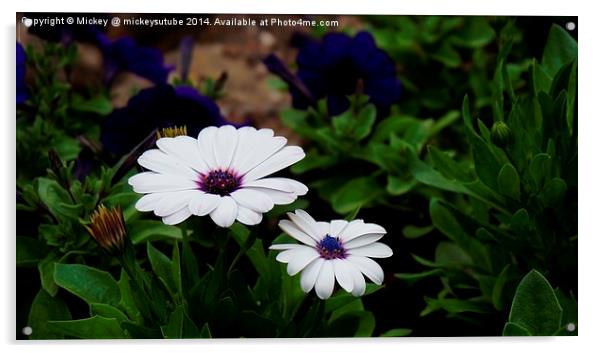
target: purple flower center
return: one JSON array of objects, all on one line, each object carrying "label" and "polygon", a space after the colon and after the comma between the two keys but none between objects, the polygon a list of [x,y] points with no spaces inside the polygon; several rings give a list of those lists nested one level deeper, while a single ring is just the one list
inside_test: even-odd
[{"label": "purple flower center", "polygon": [[346,251],[343,246],[341,241],[337,238],[331,236],[327,234],[319,243],[317,243],[316,247],[321,257],[328,260],[337,259],[343,259],[347,257]]},{"label": "purple flower center", "polygon": [[223,170],[219,169],[217,170],[213,170],[206,174],[200,174],[197,182],[199,189],[207,193],[216,194],[222,196],[226,196],[239,188],[241,183],[241,177],[238,176],[233,172],[229,170]]}]

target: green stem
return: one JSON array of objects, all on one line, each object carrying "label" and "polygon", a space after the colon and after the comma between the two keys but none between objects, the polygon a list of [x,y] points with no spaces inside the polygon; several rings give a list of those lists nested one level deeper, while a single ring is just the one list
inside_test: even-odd
[{"label": "green stem", "polygon": [[254,228],[252,228],[250,233],[245,243],[242,247],[240,247],[239,251],[233,260],[228,270],[228,276],[234,270],[235,266],[238,262],[246,253],[253,245],[255,243],[257,236],[257,231],[255,226]]}]

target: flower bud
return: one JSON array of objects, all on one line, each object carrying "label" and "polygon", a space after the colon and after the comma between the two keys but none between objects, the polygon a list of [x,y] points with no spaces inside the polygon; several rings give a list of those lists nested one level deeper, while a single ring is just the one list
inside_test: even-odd
[{"label": "flower bud", "polygon": [[124,239],[126,235],[125,225],[122,212],[119,207],[107,209],[104,205],[100,205],[90,216],[90,224],[85,227],[98,244],[102,248],[110,254],[116,255],[122,252],[124,247]]},{"label": "flower bud", "polygon": [[512,132],[508,126],[502,121],[498,121],[493,124],[491,131],[491,141],[497,146],[501,148],[505,147],[510,141],[512,136]]}]

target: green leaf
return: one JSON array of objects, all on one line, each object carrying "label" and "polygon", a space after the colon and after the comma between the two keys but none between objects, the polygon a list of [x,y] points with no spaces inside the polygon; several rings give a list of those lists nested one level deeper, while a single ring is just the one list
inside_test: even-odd
[{"label": "green leaf", "polygon": [[57,285],[63,288],[82,299],[88,303],[102,303],[114,305],[118,305],[120,298],[120,292],[118,284],[108,272],[102,271],[88,266],[76,264],[66,264],[56,263],[54,270],[54,279]]},{"label": "green leaf", "polygon": [[28,267],[35,266],[41,261],[45,258],[48,253],[48,248],[45,243],[35,238],[23,236],[16,236],[16,263],[18,267]]},{"label": "green leaf", "polygon": [[444,43],[443,45],[438,46],[438,49],[434,51],[431,55],[433,59],[442,63],[448,67],[455,68],[459,66],[462,62],[460,54],[448,43]]},{"label": "green leaf", "polygon": [[412,190],[417,184],[417,180],[413,178],[408,180],[397,177],[392,175],[387,175],[387,184],[386,189],[388,193],[392,195],[397,196],[404,194]]},{"label": "green leaf", "polygon": [[433,269],[431,270],[419,273],[397,273],[394,275],[395,277],[410,283],[413,283],[420,280],[431,277],[440,275],[444,273],[444,271],[440,269]]},{"label": "green leaf", "polygon": [[160,221],[154,220],[136,220],[128,223],[128,234],[134,244],[138,244],[158,240],[166,240],[175,239],[180,240],[182,237],[181,230],[177,227],[165,224]]},{"label": "green leaf", "polygon": [[178,284],[179,279],[175,277],[172,265],[172,261],[168,257],[158,250],[149,242],[147,244],[147,255],[151,265],[153,271],[169,292],[174,296],[179,292],[180,287]]},{"label": "green leaf", "polygon": [[359,207],[362,207],[368,204],[377,198],[381,196],[382,192],[378,192],[383,188],[374,177],[359,177],[351,180],[341,187],[333,196],[331,201],[335,211],[340,214],[345,214],[354,210]]},{"label": "green leaf", "polygon": [[74,219],[78,218],[82,209],[81,205],[73,205],[68,192],[54,180],[45,178],[37,178],[38,188],[38,194],[41,200],[48,208],[51,213],[56,217],[64,217]]},{"label": "green leaf", "polygon": [[[245,254],[249,259],[255,268],[258,274],[268,279],[271,275],[270,269],[271,265],[264,251],[262,243],[260,239],[256,239],[250,247],[246,250]],[[247,243],[250,234],[250,229],[239,223],[235,223],[230,229],[233,237],[241,248],[249,245]]]},{"label": "green leaf", "polygon": [[87,339],[123,339],[128,337],[121,327],[118,320],[113,318],[106,318],[98,316],[95,316],[90,318],[78,320],[60,321],[49,321],[48,324],[50,329],[58,333],[78,338]]},{"label": "green leaf", "polygon": [[554,77],[556,74],[563,66],[577,58],[577,42],[561,27],[555,24],[551,27],[544,50],[542,61],[542,67],[546,70],[550,77]]},{"label": "green leaf", "polygon": [[200,333],[200,338],[212,338],[212,336],[209,325],[210,324],[206,323],[202,326]]},{"label": "green leaf", "polygon": [[51,296],[43,289],[40,290],[35,297],[31,305],[28,320],[28,326],[32,328],[32,332],[29,338],[32,339],[56,339],[63,338],[64,336],[49,329],[46,323],[51,320],[71,320],[71,315],[67,306],[61,299]]},{"label": "green leaf", "polygon": [[562,309],[553,289],[545,277],[535,270],[531,270],[521,281],[517,288],[513,301],[508,321],[526,329],[530,334],[539,336],[552,335],[560,328],[562,316]]},{"label": "green leaf", "polygon": [[411,335],[412,329],[402,328],[396,328],[387,331],[380,335],[380,337],[403,337]]},{"label": "green leaf", "polygon": [[368,104],[359,112],[356,118],[355,129],[353,136],[355,139],[359,141],[365,138],[369,135],[376,120],[377,111],[375,106],[371,104]]},{"label": "green leaf", "polygon": [[541,199],[544,205],[548,207],[552,207],[559,204],[563,201],[568,188],[564,180],[560,178],[554,178],[546,182],[540,194]]},{"label": "green leaf", "polygon": [[434,226],[430,225],[431,226],[420,227],[413,225],[408,225],[403,228],[402,232],[405,238],[410,239],[415,239],[423,236],[430,233],[434,228]]},{"label": "green leaf", "polygon": [[545,177],[549,176],[551,165],[552,160],[551,156],[545,153],[539,153],[534,157],[529,166],[529,171],[535,185],[536,189],[539,189]]},{"label": "green leaf", "polygon": [[507,322],[504,327],[503,332],[503,336],[531,336],[527,329],[517,324],[513,323]]},{"label": "green leaf", "polygon": [[90,316],[100,316],[106,318],[112,318],[117,319],[119,323],[126,321],[128,321],[128,317],[121,311],[112,305],[100,303],[91,303],[90,306]]},{"label": "green leaf", "polygon": [[75,94],[73,96],[73,100],[71,103],[71,108],[76,111],[83,112],[88,112],[95,113],[101,115],[108,115],[113,110],[113,106],[110,99],[104,95],[100,95],[86,100],[81,95]]},{"label": "green leaf", "polygon": [[497,278],[492,292],[492,302],[494,306],[497,310],[501,310],[504,308],[503,297],[503,292],[509,278],[509,273],[511,266],[510,264],[507,264]]},{"label": "green leaf", "polygon": [[506,163],[501,169],[497,178],[498,189],[501,194],[509,197],[515,200],[520,201],[520,179],[518,174],[515,168],[510,163]]},{"label": "green leaf", "polygon": [[448,154],[441,151],[434,146],[430,145],[427,147],[429,155],[434,167],[446,177],[450,179],[454,179],[463,182],[470,182],[475,180],[475,178],[466,167],[455,161]]},{"label": "green leaf", "polygon": [[432,298],[424,297],[427,304],[427,308],[421,313],[421,316],[424,316],[434,311],[442,309],[449,313],[455,314],[460,313],[468,312],[479,313],[487,313],[490,311],[487,304],[483,302],[479,302],[472,300],[464,300],[452,298]]},{"label": "green leaf", "polygon": [[55,282],[54,277],[54,267],[56,262],[60,260],[57,254],[53,252],[51,253],[44,259],[38,263],[38,271],[40,275],[40,279],[42,288],[47,291],[50,295],[54,297],[58,291],[58,287]]},{"label": "green leaf", "polygon": [[451,42],[456,45],[471,48],[477,48],[485,46],[495,38],[496,34],[494,29],[489,24],[487,19],[484,17],[473,16],[475,17],[465,17],[465,22],[462,28],[458,33],[453,35],[450,39]]},{"label": "green leaf", "polygon": [[198,338],[200,334],[198,329],[196,326],[186,313],[183,305],[179,305],[170,316],[167,326],[164,333],[164,337],[169,339],[180,338]]}]

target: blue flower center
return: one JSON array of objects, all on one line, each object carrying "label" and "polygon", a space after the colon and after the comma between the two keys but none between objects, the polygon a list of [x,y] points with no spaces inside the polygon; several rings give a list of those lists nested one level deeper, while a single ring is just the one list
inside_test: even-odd
[{"label": "blue flower center", "polygon": [[344,259],[347,255],[341,241],[337,238],[331,236],[327,234],[316,246],[317,249],[321,257],[328,260],[337,259]]},{"label": "blue flower center", "polygon": [[220,169],[214,170],[206,174],[201,174],[200,178],[197,182],[199,189],[207,193],[216,194],[222,196],[226,196],[239,188],[241,180],[236,174],[228,170],[223,170]]}]

